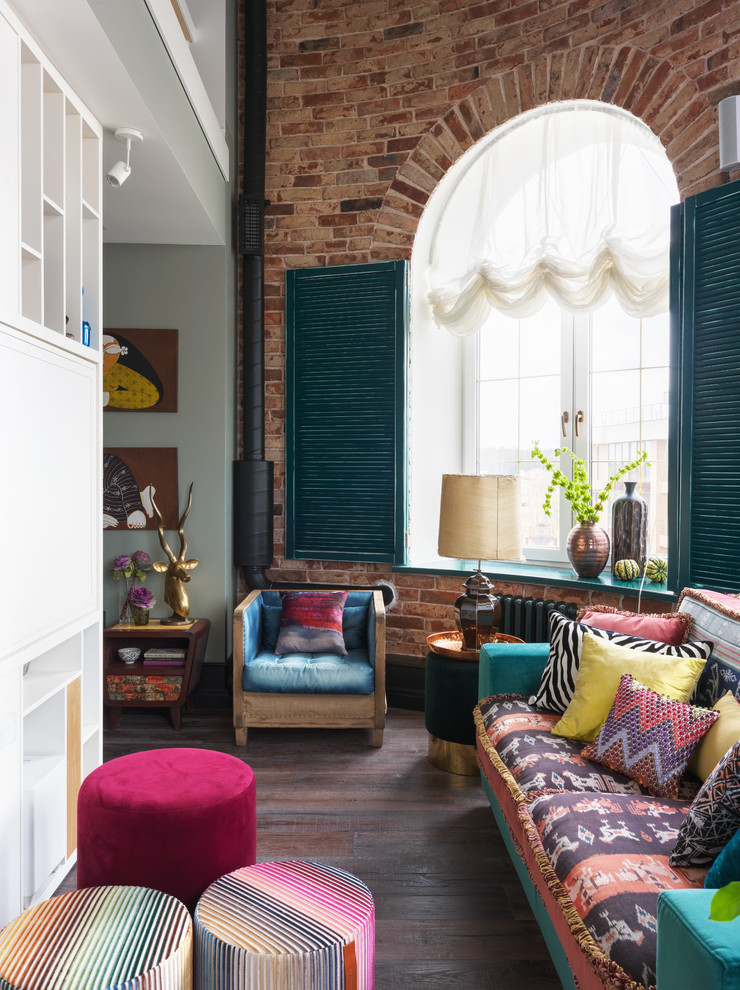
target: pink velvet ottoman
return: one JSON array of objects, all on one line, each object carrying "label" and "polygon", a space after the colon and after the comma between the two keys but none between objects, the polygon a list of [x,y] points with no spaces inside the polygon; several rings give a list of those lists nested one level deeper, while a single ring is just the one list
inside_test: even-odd
[{"label": "pink velvet ottoman", "polygon": [[233,756],[209,750],[189,748],[174,748],[141,752],[117,758],[97,768],[83,781],[78,799],[77,889],[101,885],[130,885],[154,888],[180,899],[192,912],[201,893],[220,876],[256,862],[256,786],[251,768]]}]

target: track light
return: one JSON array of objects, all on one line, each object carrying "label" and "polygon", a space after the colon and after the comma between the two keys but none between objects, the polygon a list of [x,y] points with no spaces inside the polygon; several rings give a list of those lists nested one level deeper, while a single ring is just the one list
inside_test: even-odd
[{"label": "track light", "polygon": [[109,184],[115,188],[119,187],[124,183],[131,173],[130,156],[131,147],[132,143],[143,143],[143,135],[141,131],[137,129],[129,127],[119,127],[114,132],[114,137],[121,142],[126,141],[126,162],[118,160],[107,173],[106,178]]}]

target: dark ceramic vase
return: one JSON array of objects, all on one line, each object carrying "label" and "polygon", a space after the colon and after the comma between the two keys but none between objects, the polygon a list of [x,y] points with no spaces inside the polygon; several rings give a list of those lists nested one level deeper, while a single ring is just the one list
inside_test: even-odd
[{"label": "dark ceramic vase", "polygon": [[642,573],[647,557],[647,504],[635,491],[636,482],[629,481],[625,483],[625,493],[613,501],[612,509],[612,551],[611,574],[615,574],[616,561],[627,559],[636,560]]},{"label": "dark ceramic vase", "polygon": [[569,533],[566,549],[571,565],[579,578],[592,578],[598,576],[604,568],[608,560],[610,545],[608,533],[598,523],[590,522],[583,522],[577,524]]}]

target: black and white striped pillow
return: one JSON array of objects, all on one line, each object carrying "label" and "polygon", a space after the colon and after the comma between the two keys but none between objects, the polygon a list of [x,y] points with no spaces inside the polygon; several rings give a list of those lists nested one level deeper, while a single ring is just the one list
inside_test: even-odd
[{"label": "black and white striped pillow", "polygon": [[691,642],[676,646],[589,626],[567,618],[562,613],[552,610],[549,616],[549,631],[550,647],[548,659],[537,694],[529,698],[529,703],[548,711],[561,714],[565,711],[573,696],[579,665],[583,636],[586,632],[638,651],[680,658],[708,659],[713,646],[711,642]]}]

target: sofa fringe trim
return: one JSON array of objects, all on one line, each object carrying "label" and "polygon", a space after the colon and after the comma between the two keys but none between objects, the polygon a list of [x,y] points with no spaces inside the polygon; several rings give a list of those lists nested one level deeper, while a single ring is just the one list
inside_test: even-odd
[{"label": "sofa fringe trim", "polygon": [[[496,695],[482,700],[474,710],[473,715],[478,737],[488,758],[504,781],[512,796],[517,804],[527,804],[540,797],[562,793],[562,790],[555,788],[543,788],[531,790],[525,794],[520,789],[516,780],[501,759],[486,733],[484,718],[479,706],[493,700],[526,700],[528,696],[520,695]],[[478,765],[482,773],[487,776],[485,767],[481,762],[480,754],[478,753]]]},{"label": "sofa fringe trim", "polygon": [[[487,735],[484,718],[480,707],[491,701],[526,700],[528,696],[512,694],[490,696],[481,700],[475,708],[473,714],[477,736],[490,761],[503,780],[517,805],[525,803],[529,800],[520,789],[515,779],[501,759]],[[478,757],[482,772],[486,772]]]},{"label": "sofa fringe trim", "polygon": [[578,945],[587,957],[590,965],[608,990],[655,990],[654,984],[647,988],[641,983],[636,982],[616,963],[609,958],[598,945],[581,918],[568,893],[557,876],[542,845],[538,831],[525,804],[520,804],[517,810],[520,821],[544,881],[562,913]]},{"label": "sofa fringe trim", "polygon": [[[539,797],[560,791],[543,790],[524,795],[513,776],[502,760],[488,737],[481,707],[492,701],[527,700],[528,696],[517,694],[492,695],[480,701],[473,712],[479,746],[484,750],[491,767],[485,766],[478,751],[478,763],[481,771],[493,788],[493,784],[488,772],[496,772],[504,782],[517,806],[516,812],[540,871],[541,876],[563,915],[577,944],[586,956],[590,965],[607,990],[655,990],[654,984],[647,988],[631,979],[623,969],[609,958],[597,944],[578,913],[569,895],[558,878],[550,863],[528,809],[528,803]],[[517,853],[524,864],[535,888],[537,884],[519,843],[507,823],[508,830]]]}]

